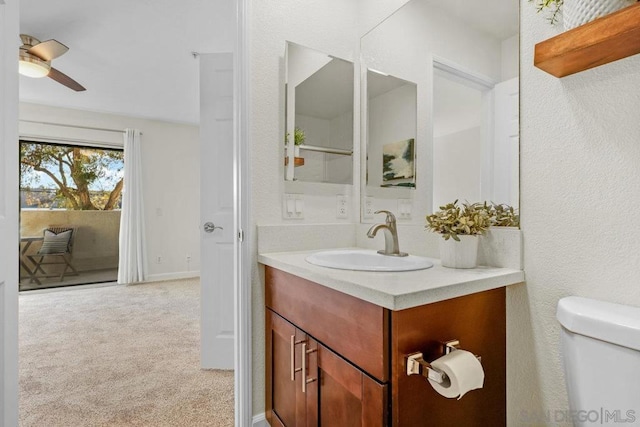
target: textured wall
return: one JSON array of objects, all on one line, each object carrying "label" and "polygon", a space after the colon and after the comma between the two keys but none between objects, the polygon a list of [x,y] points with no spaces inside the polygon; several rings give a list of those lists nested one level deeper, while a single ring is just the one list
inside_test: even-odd
[{"label": "textured wall", "polygon": [[[284,188],[281,141],[284,130],[284,48],[287,40],[346,59],[354,60],[360,36],[408,0],[364,0],[354,1],[332,0],[264,0],[252,3],[250,23],[251,67],[251,105],[252,185],[251,202],[253,225],[278,224],[285,222],[292,224],[337,222],[335,194],[353,194],[352,201],[358,197],[359,191],[348,186],[326,185],[314,188],[305,183],[291,183]],[[253,285],[253,413],[258,414],[264,412],[264,298],[259,270],[254,258]],[[282,220],[282,192],[290,192],[305,192],[305,220],[296,222]],[[355,116],[354,140],[359,141],[359,115]],[[359,165],[356,164],[354,177],[359,175]],[[359,214],[352,211],[352,218],[357,219]],[[258,248],[254,235],[253,248]],[[356,81],[355,91],[360,91]],[[359,158],[356,151],[354,158]]]},{"label": "textured wall", "polygon": [[637,115],[640,107],[640,55],[561,79],[557,79],[532,66],[534,44],[562,31],[550,26],[528,1],[521,0],[521,205],[526,285],[509,291],[509,344],[508,401],[510,426],[527,425],[522,416],[536,411],[561,410],[568,406],[558,350],[559,327],[554,315],[558,299],[567,295],[577,295],[640,306],[640,289],[638,275],[640,268],[640,228],[634,224],[634,215],[640,208],[640,122]]},{"label": "textured wall", "polygon": [[[284,78],[285,64],[284,60],[285,44],[287,40],[346,59],[353,60],[356,37],[356,26],[355,3],[338,0],[323,1],[317,0],[298,1],[294,0],[266,0],[252,3],[251,18],[251,91],[252,195],[251,200],[254,224],[277,224],[282,222],[282,195],[285,190],[282,154],[282,136],[284,132]],[[253,333],[254,337],[253,356],[253,413],[264,413],[264,297],[259,272],[254,263],[253,282]],[[331,195],[317,195],[305,197],[305,211],[310,212],[302,222],[326,222],[335,219],[335,193]],[[327,205],[331,201],[331,208],[322,213],[322,209],[314,209],[314,205]]]}]

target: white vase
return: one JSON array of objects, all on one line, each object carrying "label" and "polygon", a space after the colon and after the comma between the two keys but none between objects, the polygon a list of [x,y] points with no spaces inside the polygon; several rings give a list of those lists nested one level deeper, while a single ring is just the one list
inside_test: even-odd
[{"label": "white vase", "polygon": [[564,29],[567,30],[574,28],[633,4],[635,0],[564,0],[562,9]]},{"label": "white vase", "polygon": [[455,241],[452,237],[448,240],[440,239],[439,247],[442,266],[452,268],[475,268],[477,265],[477,257],[479,240],[480,236],[468,235],[458,235],[461,241]]},{"label": "white vase", "polygon": [[290,153],[290,150],[293,150],[294,156],[295,157],[300,157],[300,147],[296,145],[287,144],[285,147],[286,149],[286,153],[284,154],[288,157]]}]

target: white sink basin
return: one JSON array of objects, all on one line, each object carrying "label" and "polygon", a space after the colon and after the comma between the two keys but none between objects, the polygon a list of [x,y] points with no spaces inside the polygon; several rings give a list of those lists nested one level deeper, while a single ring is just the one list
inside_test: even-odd
[{"label": "white sink basin", "polygon": [[346,250],[331,250],[318,252],[306,257],[306,261],[312,264],[325,267],[348,270],[392,272],[397,271],[408,271],[426,269],[432,267],[434,264],[425,258],[411,255],[403,257],[388,256],[379,254],[373,250],[344,249]]}]

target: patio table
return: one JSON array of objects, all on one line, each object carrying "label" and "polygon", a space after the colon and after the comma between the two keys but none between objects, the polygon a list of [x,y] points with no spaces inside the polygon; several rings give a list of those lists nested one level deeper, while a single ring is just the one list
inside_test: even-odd
[{"label": "patio table", "polygon": [[44,270],[40,267],[35,266],[35,263],[31,269],[23,259],[29,259],[25,256],[29,248],[34,242],[39,241],[43,241],[43,236],[34,236],[30,237],[21,237],[20,241],[21,245],[23,243],[25,244],[20,252],[20,265],[29,275],[30,281],[31,283],[35,281],[39,286],[41,283],[37,277],[35,276],[38,270],[38,269],[44,273]]}]

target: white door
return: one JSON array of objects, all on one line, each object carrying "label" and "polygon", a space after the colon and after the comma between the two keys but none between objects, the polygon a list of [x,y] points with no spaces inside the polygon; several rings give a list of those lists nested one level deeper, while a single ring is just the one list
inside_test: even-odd
[{"label": "white door", "polygon": [[18,134],[17,130],[18,116],[18,95],[17,52],[19,47],[18,14],[18,0],[0,0],[0,370],[2,381],[0,392],[0,425],[7,427],[17,426],[18,412],[18,388],[17,384],[18,366],[18,244],[19,240],[18,231]]},{"label": "white door", "polygon": [[234,241],[236,234],[234,227],[234,203],[233,146],[234,142],[233,57],[232,53],[200,54],[200,117],[201,253],[201,365],[207,369],[233,369],[234,365]]},{"label": "white door", "polygon": [[505,203],[515,207],[519,207],[519,78],[514,78],[495,85],[495,99],[495,130],[494,159],[493,196],[492,201],[496,203]]}]

